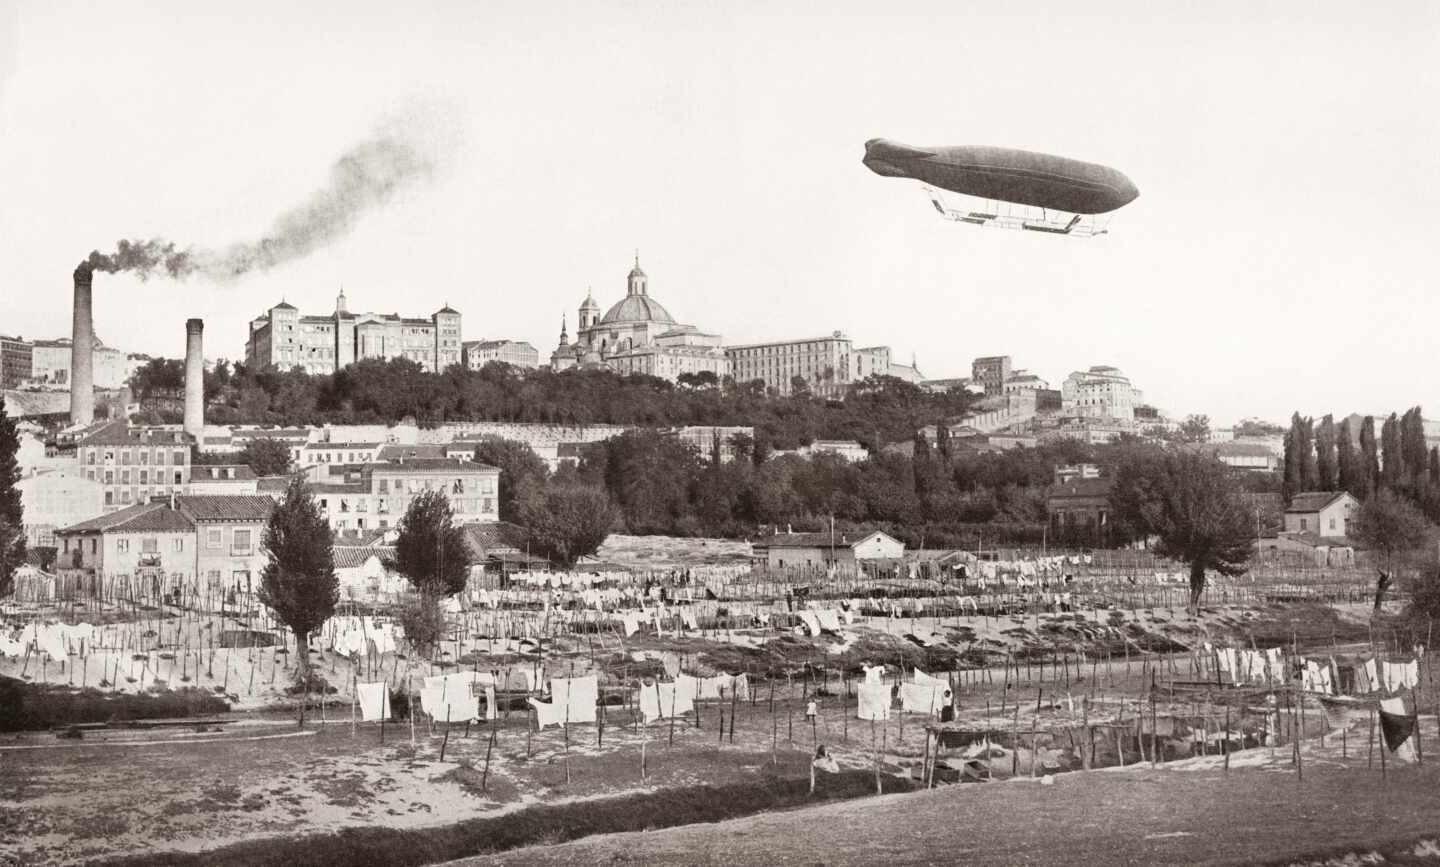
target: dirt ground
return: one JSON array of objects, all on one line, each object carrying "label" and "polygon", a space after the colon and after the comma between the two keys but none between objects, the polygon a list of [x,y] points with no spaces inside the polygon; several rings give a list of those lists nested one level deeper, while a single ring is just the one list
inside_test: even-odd
[{"label": "dirt ground", "polygon": [[[1205,677],[1186,652],[1145,653],[1146,646],[1191,647],[1202,641],[1288,634],[1291,639],[1326,647],[1366,634],[1361,614],[1325,609],[1291,623],[1291,608],[1265,612],[1216,609],[1197,619],[1164,608],[1147,611],[943,618],[867,618],[837,635],[806,639],[777,629],[697,633],[661,639],[643,633],[622,642],[612,635],[597,652],[589,638],[574,637],[548,649],[547,671],[598,671],[618,686],[646,665],[683,664],[686,670],[753,672],[750,701],[701,702],[699,717],[638,727],[628,704],[606,706],[605,723],[530,733],[527,714],[516,713],[492,726],[433,726],[421,716],[412,737],[409,723],[379,724],[352,725],[345,692],[303,730],[273,705],[286,678],[285,660],[266,650],[215,650],[214,675],[248,661],[265,683],[218,732],[107,730],[74,742],[46,733],[0,736],[0,853],[24,863],[60,863],[162,850],[198,851],[239,841],[367,827],[420,828],[500,815],[534,805],[752,780],[770,765],[801,776],[816,744],[824,743],[843,767],[917,776],[929,750],[918,714],[899,714],[880,727],[854,719],[855,668],[863,662],[889,664],[888,678],[919,664],[954,685],[962,724],[1007,735],[1015,750],[992,764],[997,778],[1077,767],[1077,744],[1045,733],[1108,719],[1133,722],[1138,711],[1209,718],[1219,734],[1219,712],[1206,696],[1174,686]],[[347,684],[349,662],[325,653],[319,670],[334,683]],[[209,650],[188,669],[205,684],[211,679]],[[1165,758],[1191,754],[1193,745],[1170,742]],[[1102,765],[1117,758],[1107,740],[1094,755]],[[1139,762],[1138,743],[1125,744],[1127,763]],[[803,709],[817,700],[819,716],[807,725]],[[83,678],[78,672],[52,670],[49,678]],[[1017,783],[1015,792],[1056,791]],[[925,636],[931,646],[922,648],[905,634]],[[1311,735],[1324,716],[1312,707]]]},{"label": "dirt ground", "polygon": [[690,865],[906,865],[953,864],[1184,865],[1440,863],[1440,802],[1433,796],[1440,774],[1435,766],[1391,768],[1385,776],[1362,757],[1348,759],[1309,747],[1301,778],[1285,760],[1267,761],[1253,756],[1227,773],[1208,760],[1176,763],[1157,770],[1133,769],[1059,775],[1047,786],[1028,780],[945,788],[648,832],[604,835],[560,845],[523,848],[499,855],[451,862],[466,867],[497,865],[683,864]]}]

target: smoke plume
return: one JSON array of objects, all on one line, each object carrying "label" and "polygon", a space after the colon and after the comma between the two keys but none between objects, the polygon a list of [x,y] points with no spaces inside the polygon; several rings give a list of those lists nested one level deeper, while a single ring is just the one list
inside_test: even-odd
[{"label": "smoke plume", "polygon": [[148,240],[119,240],[113,253],[91,252],[81,265],[105,272],[132,272],[143,280],[161,272],[177,279],[197,274],[223,282],[255,270],[264,270],[303,257],[350,233],[362,213],[385,205],[398,190],[429,175],[435,169],[433,159],[407,137],[403,129],[384,128],[344,153],[331,168],[329,182],[295,207],[279,215],[264,237],[218,249],[189,246],[183,248],[172,241],[156,238]]}]

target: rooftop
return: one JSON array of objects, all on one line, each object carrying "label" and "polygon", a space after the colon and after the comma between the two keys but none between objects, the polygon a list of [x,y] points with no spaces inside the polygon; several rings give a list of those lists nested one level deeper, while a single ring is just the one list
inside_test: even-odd
[{"label": "rooftop", "polygon": [[154,445],[187,445],[194,439],[180,431],[157,431],[138,428],[130,428],[125,420],[117,420],[107,424],[80,439],[77,444],[86,446],[121,445],[149,446]]},{"label": "rooftop", "polygon": [[1322,510],[1343,497],[1350,496],[1347,492],[1304,492],[1295,494],[1287,511],[1289,513],[1314,513]]},{"label": "rooftop", "polygon": [[399,461],[380,463],[370,463],[363,465],[362,469],[382,473],[437,472],[449,473],[458,472],[468,473],[485,472],[499,472],[498,468],[484,464],[466,460],[443,458],[408,458]]},{"label": "rooftop", "polygon": [[252,495],[227,495],[221,496],[187,495],[176,497],[176,504],[178,509],[194,521],[264,522],[276,503],[269,495]]}]

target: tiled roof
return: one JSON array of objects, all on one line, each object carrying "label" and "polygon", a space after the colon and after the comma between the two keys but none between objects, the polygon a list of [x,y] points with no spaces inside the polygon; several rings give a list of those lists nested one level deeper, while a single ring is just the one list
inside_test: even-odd
[{"label": "tiled roof", "polygon": [[376,456],[377,460],[384,462],[395,462],[404,457],[407,461],[418,458],[425,459],[445,459],[448,446],[444,444],[426,444],[403,445],[391,444],[381,446]]},{"label": "tiled roof", "polygon": [[526,547],[528,532],[525,528],[509,522],[498,521],[462,525],[462,527],[475,559],[481,559],[501,549],[522,550]]},{"label": "tiled roof", "polygon": [[178,431],[155,431],[129,428],[125,420],[117,420],[80,439],[77,444],[88,446],[110,445],[121,446],[185,446],[193,441],[193,437]]},{"label": "tiled roof", "polygon": [[177,508],[195,521],[259,522],[266,521],[276,502],[267,495],[229,495],[217,496],[187,495],[176,498]]},{"label": "tiled roof", "polygon": [[288,487],[290,480],[290,476],[266,476],[257,479],[257,491],[267,493],[283,493]]},{"label": "tiled roof", "polygon": [[[781,533],[756,539],[753,543],[755,549],[772,548],[827,548],[833,545],[837,548],[849,547],[860,540],[849,540],[849,534],[836,533],[832,536],[828,531],[818,533]],[[858,538],[864,538],[871,534],[864,534]]]},{"label": "tiled roof", "polygon": [[457,472],[498,471],[498,468],[468,460],[441,458],[407,458],[402,461],[364,464],[364,469],[386,473],[409,472]]},{"label": "tiled roof", "polygon": [[378,556],[383,564],[393,567],[395,555],[395,548],[388,546],[343,546],[337,545],[332,548],[334,567],[339,568],[359,568],[373,556]]},{"label": "tiled roof", "polygon": [[106,531],[135,517],[146,512],[168,507],[168,502],[153,501],[152,502],[133,505],[115,512],[93,518],[67,527],[58,532],[64,533],[99,532]]},{"label": "tiled roof", "polygon": [[1340,498],[1346,496],[1346,492],[1302,492],[1293,496],[1290,507],[1286,511],[1290,513],[1313,513],[1318,512]]},{"label": "tiled roof", "polygon": [[196,526],[187,516],[176,510],[171,510],[166,502],[162,508],[138,514],[125,522],[110,528],[107,532],[118,533],[141,532],[193,532]]}]

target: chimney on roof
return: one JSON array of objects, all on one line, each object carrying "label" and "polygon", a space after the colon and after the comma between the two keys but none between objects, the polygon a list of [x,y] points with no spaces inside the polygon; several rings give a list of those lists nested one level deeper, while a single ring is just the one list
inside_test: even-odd
[{"label": "chimney on roof", "polygon": [[88,425],[94,421],[93,362],[93,330],[92,307],[93,271],[89,265],[83,263],[73,272],[73,299],[70,377],[70,421],[72,425]]},{"label": "chimney on roof", "polygon": [[184,403],[183,426],[185,433],[195,437],[197,443],[202,440],[204,424],[204,402],[203,319],[191,318],[186,320],[186,350],[184,384]]}]

